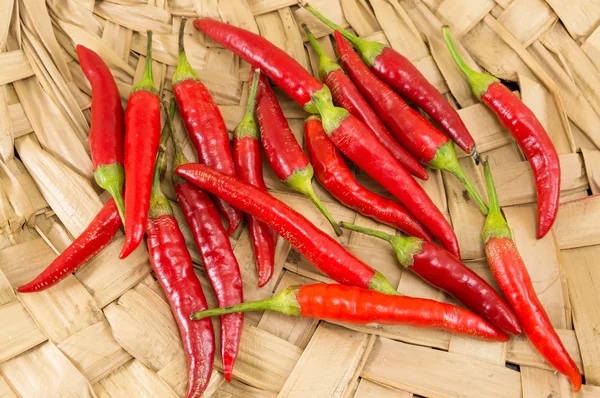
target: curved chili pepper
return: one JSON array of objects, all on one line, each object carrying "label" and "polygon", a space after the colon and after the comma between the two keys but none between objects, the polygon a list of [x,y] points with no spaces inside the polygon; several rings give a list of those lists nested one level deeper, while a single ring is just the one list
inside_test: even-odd
[{"label": "curved chili pepper", "polygon": [[94,168],[94,176],[98,185],[109,192],[115,201],[122,221],[124,218],[124,205],[122,193],[125,180],[124,163],[124,138],[125,132],[124,115],[119,92],[115,80],[106,64],[98,54],[82,45],[77,45],[76,49],[81,69],[90,83],[92,89],[91,126],[88,139]]},{"label": "curved chili pepper", "polygon": [[[200,398],[209,383],[213,366],[215,347],[215,339],[213,327],[211,322],[194,322],[188,317],[191,310],[208,307],[200,282],[194,273],[192,260],[177,222],[173,215],[171,205],[160,189],[160,165],[163,159],[157,159],[156,164],[152,196],[147,225],[147,244],[150,262],[169,303],[180,332],[188,365],[188,385],[187,398]],[[161,152],[158,157],[166,158],[165,153]]]},{"label": "curved chili pepper", "polygon": [[493,76],[479,73],[470,68],[459,55],[451,39],[449,27],[445,26],[442,29],[447,46],[455,62],[469,82],[475,95],[494,112],[504,127],[510,131],[530,163],[535,178],[538,201],[538,221],[537,238],[539,239],[545,236],[551,228],[557,216],[560,196],[560,185],[561,177],[559,157],[551,140],[544,128],[535,115],[526,105],[497,79]]},{"label": "curved chili pepper", "polygon": [[[235,167],[231,152],[228,134],[224,120],[210,93],[200,80],[197,74],[187,60],[184,48],[184,29],[187,18],[182,18],[179,34],[179,56],[178,65],[173,78],[173,92],[190,138],[198,154],[200,161],[228,175],[235,176]],[[217,197],[216,204],[219,209],[226,217],[229,223],[227,232],[231,235],[237,230],[243,218],[242,213]]]},{"label": "curved chili pepper", "polygon": [[152,76],[152,31],[147,31],[147,53],[144,74],[141,80],[132,87],[132,93],[129,98],[125,118],[126,130],[124,151],[126,180],[125,203],[125,242],[119,258],[124,259],[138,247],[143,238],[149,210],[153,171],[159,146],[161,128],[160,119],[160,103]]},{"label": "curved chili pepper", "polygon": [[318,180],[333,196],[345,205],[369,217],[415,236],[431,241],[431,235],[402,205],[394,201],[380,196],[370,191],[358,183],[350,171],[340,153],[324,132],[319,116],[310,116],[306,121],[304,130],[305,136],[305,143]]},{"label": "curved chili pepper", "polygon": [[458,179],[476,203],[483,214],[487,214],[487,207],[479,194],[466,175],[456,156],[453,143],[418,112],[412,108],[388,86],[376,77],[362,61],[358,55],[339,32],[335,30],[334,34],[341,63],[356,86],[397,139],[416,159],[433,168],[448,171]]},{"label": "curved chili pepper", "polygon": [[333,228],[337,236],[341,236],[342,232],[336,221],[315,193],[312,186],[313,168],[290,128],[273,91],[270,86],[266,76],[261,74],[259,78],[259,87],[257,97],[256,113],[260,129],[261,142],[269,163],[275,174],[287,187],[308,197],[329,222]]},{"label": "curved chili pepper", "polygon": [[359,119],[370,128],[384,146],[389,149],[399,163],[410,173],[424,180],[428,180],[428,175],[425,169],[401,146],[394,139],[383,123],[359,92],[351,80],[343,71],[341,67],[330,59],[324,52],[307,26],[303,23],[303,27],[312,46],[319,57],[319,72],[322,80],[330,89],[333,97],[334,103],[344,108]]},{"label": "curved chili pepper", "polygon": [[443,96],[408,59],[387,45],[376,42],[370,42],[351,34],[325,17],[309,5],[301,5],[325,24],[340,33],[358,49],[364,62],[378,77],[397,92],[417,105],[442,127],[448,136],[462,149],[473,157],[479,163],[479,155],[476,149],[474,140],[457,112]]},{"label": "curved chili pepper", "polygon": [[261,36],[238,27],[207,18],[194,19],[194,26],[215,41],[234,53],[254,67],[259,68],[278,86],[282,88],[288,95],[302,106],[307,112],[318,113],[313,101],[313,97],[317,96],[331,103],[331,94],[325,86],[305,70],[301,65],[285,52]]},{"label": "curved chili pepper", "polygon": [[[229,238],[222,224],[218,211],[206,193],[174,174],[173,179],[177,201],[181,207],[185,219],[192,232],[196,245],[200,252],[207,275],[220,306],[224,306],[236,304],[243,302],[243,291],[241,274],[237,260],[233,252]],[[244,320],[243,314],[233,314],[221,317],[221,353],[223,365],[223,370],[226,380],[231,381],[233,368],[239,351],[239,346]],[[176,151],[173,169],[188,162],[178,142],[174,140]]]},{"label": "curved chili pepper", "polygon": [[572,382],[574,391],[580,391],[582,384],[582,376],[577,366],[562,343],[536,293],[525,264],[513,240],[510,228],[501,211],[489,164],[484,162],[485,179],[489,197],[490,212],[487,217],[482,233],[489,265],[499,286],[516,315],[526,335],[541,355],[557,370],[568,377]]},{"label": "curved chili pepper", "polygon": [[[263,179],[260,139],[258,128],[254,115],[260,70],[256,69],[252,74],[253,77],[245,114],[234,131],[234,162],[238,178],[266,192],[267,188]],[[267,284],[273,275],[275,250],[277,237],[271,228],[251,215],[247,215],[248,227],[253,245],[256,260],[258,276],[258,286],[262,287]]]},{"label": "curved chili pepper", "polygon": [[340,283],[347,284],[380,291],[387,294],[397,294],[396,290],[389,283],[384,276],[364,263],[349,252],[333,238],[314,225],[306,218],[266,192],[237,179],[220,173],[204,165],[198,164],[187,164],[177,168],[176,173],[195,185],[211,193],[223,198],[246,213],[252,215],[267,224],[285,239],[318,268],[331,278]]},{"label": "curved chili pepper", "polygon": [[218,315],[243,311],[270,310],[293,316],[299,316],[355,324],[366,324],[375,322],[382,324],[400,324],[424,328],[432,328],[492,341],[507,341],[509,337],[475,314],[456,306],[427,299],[388,295],[355,287],[332,284],[311,284],[313,285],[292,286],[271,298],[254,302],[250,302],[223,308],[211,309],[192,313],[191,318],[196,320]]},{"label": "curved chili pepper", "polygon": [[402,266],[409,269],[429,283],[454,297],[474,312],[486,319],[504,332],[517,335],[522,332],[516,317],[512,311],[493,288],[483,279],[448,252],[432,243],[416,237],[407,237],[393,236],[381,231],[342,222],[342,227],[387,241],[395,250],[398,260]]}]

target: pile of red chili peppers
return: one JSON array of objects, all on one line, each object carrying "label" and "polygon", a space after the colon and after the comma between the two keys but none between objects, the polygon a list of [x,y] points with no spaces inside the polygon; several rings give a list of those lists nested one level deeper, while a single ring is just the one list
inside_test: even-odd
[{"label": "pile of red chili peppers", "polygon": [[[305,8],[334,29],[341,66],[327,57],[309,30],[304,28],[320,59],[320,82],[283,51],[260,36],[237,27],[206,18],[193,21],[196,28],[252,65],[251,88],[245,113],[234,133],[232,153],[224,120],[211,95],[185,57],[185,17],[180,26],[178,67],[173,77],[173,99],[165,108],[166,118],[161,134],[160,99],[152,77],[152,32],[148,32],[148,45],[144,77],[134,85],[124,114],[111,70],[95,52],[78,45],[79,63],[92,88],[92,122],[89,139],[97,184],[113,195],[80,236],[34,280],[16,289],[22,293],[42,291],[58,283],[104,249],[124,225],[125,243],[120,258],[128,256],[146,237],[150,262],[177,320],[188,364],[188,397],[200,397],[209,382],[215,350],[215,336],[209,316],[220,315],[222,364],[226,380],[232,379],[246,310],[275,310],[291,315],[362,324],[373,322],[433,328],[493,341],[503,341],[523,331],[549,363],[571,379],[575,391],[581,389],[581,373],[561,343],[535,293],[533,286],[501,211],[487,161],[484,168],[489,199],[487,206],[456,160],[453,141],[479,162],[474,140],[453,108],[405,57],[385,45],[368,42],[343,30],[306,4]],[[555,148],[535,115],[497,79],[471,70],[455,50],[448,27],[442,29],[451,54],[478,97],[491,108],[516,140],[531,163],[537,186],[540,239],[549,231],[556,217],[560,190],[560,167]],[[351,254],[331,235],[343,233],[312,187],[312,174],[340,203],[412,236],[400,237],[342,222],[341,227],[383,239],[393,246],[400,264],[459,300],[468,310],[440,302],[401,296],[383,275]],[[507,303],[493,288],[461,262],[458,241],[449,223],[412,176],[428,179],[424,165],[454,173],[487,218],[483,235],[488,261]],[[244,303],[241,272],[228,237],[242,224],[245,215],[255,254],[259,288],[268,284],[273,275],[277,234],[288,241],[315,266],[339,284],[296,285],[267,300]],[[160,183],[166,169],[166,147],[170,138],[175,147],[173,182],[176,197],[202,257],[203,266],[221,308],[209,310],[180,229]],[[273,171],[288,187],[307,196],[330,222],[319,229],[303,216],[269,194],[263,181],[261,146]],[[269,83],[269,79],[312,114],[305,122],[306,155],[292,133]],[[174,134],[171,120],[178,109],[201,164],[189,164]],[[401,203],[379,196],[360,184],[353,176],[342,154],[387,189]],[[441,126],[443,133],[404,101],[411,100]],[[224,227],[219,212],[227,219]]]}]

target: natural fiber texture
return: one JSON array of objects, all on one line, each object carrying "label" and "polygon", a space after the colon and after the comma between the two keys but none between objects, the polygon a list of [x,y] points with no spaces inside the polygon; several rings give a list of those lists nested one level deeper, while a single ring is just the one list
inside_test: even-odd
[{"label": "natural fiber texture", "polygon": [[[317,56],[302,42],[307,39],[298,26],[305,21],[328,53],[334,57],[331,31],[290,0],[103,0],[0,0],[0,332],[0,397],[179,397],[186,392],[187,371],[177,327],[159,285],[153,278],[144,246],[123,262],[117,258],[124,239],[121,234],[98,256],[57,286],[41,293],[17,295],[13,289],[38,274],[81,232],[107,198],[94,185],[87,141],[90,115],[90,88],[75,58],[74,46],[81,43],[98,52],[111,67],[124,101],[143,71],[146,29],[154,30],[154,77],[163,98],[171,97],[171,80],[177,61],[176,33],[182,16],[215,18],[262,34],[314,72]],[[349,26],[362,37],[386,42],[409,58],[458,108],[481,153],[490,158],[501,202],[540,299],[568,349],[585,376],[582,398],[600,397],[600,196],[600,165],[600,0],[313,0],[312,5],[343,26]],[[224,384],[219,357],[206,397],[413,397],[572,397],[569,380],[553,371],[523,336],[501,343],[486,343],[441,332],[398,326],[345,326],[269,313],[248,313],[233,382]],[[546,127],[562,159],[562,204],[554,229],[543,240],[535,240],[535,190],[531,169],[511,137],[489,110],[474,97],[446,51],[440,32],[441,24],[450,24],[461,52],[470,64],[518,84],[520,96]],[[190,22],[185,42],[189,59],[216,100],[230,130],[240,121],[248,94],[249,66],[195,30]],[[424,188],[454,225],[466,264],[493,284],[480,235],[484,219],[454,178],[432,170]],[[231,239],[244,276],[244,294],[247,300],[264,298],[293,284],[330,280],[279,239],[274,279],[260,290],[247,228]],[[399,266],[388,243],[346,231],[341,240],[347,248],[383,273],[403,294],[453,301]],[[329,234],[332,229],[307,199],[287,190],[266,165],[265,178],[271,193],[296,209]],[[337,220],[394,232],[340,205],[315,182],[315,189]],[[288,98],[278,93],[285,113],[300,143],[305,112]],[[175,210],[211,306],[215,304],[190,233],[176,204]],[[482,170],[461,152],[462,165],[483,193]],[[372,190],[386,194],[359,169],[356,177]],[[168,174],[163,188],[172,200],[173,191]],[[186,156],[196,158],[190,143],[185,141]],[[185,134],[179,119],[176,134]]]}]

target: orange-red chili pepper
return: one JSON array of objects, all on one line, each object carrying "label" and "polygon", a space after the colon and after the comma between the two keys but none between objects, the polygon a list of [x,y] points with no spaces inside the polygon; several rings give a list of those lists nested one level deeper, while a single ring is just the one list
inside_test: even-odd
[{"label": "orange-red chili pepper", "polygon": [[408,234],[432,241],[431,235],[402,205],[392,200],[385,198],[370,191],[363,186],[355,179],[340,153],[323,130],[320,118],[316,116],[310,116],[306,121],[304,130],[305,136],[305,144],[315,171],[318,181],[337,199],[345,205],[369,217],[403,231]]},{"label": "orange-red chili pepper", "polygon": [[77,45],[76,49],[81,69],[90,83],[92,90],[91,119],[91,126],[88,139],[94,168],[94,176],[98,185],[109,192],[115,201],[122,221],[124,219],[124,204],[122,194],[125,181],[124,162],[124,139],[125,131],[124,114],[117,85],[108,67],[98,54],[82,45]]},{"label": "orange-red chili pepper", "polygon": [[315,193],[312,184],[314,170],[291,130],[274,93],[265,75],[260,74],[257,98],[256,113],[260,129],[261,142],[269,163],[275,174],[286,186],[308,197],[329,222],[337,236],[341,236],[342,232],[336,221]]},{"label": "orange-red chili pepper", "polygon": [[325,53],[313,35],[305,24],[302,24],[312,46],[319,57],[319,71],[322,81],[328,86],[331,91],[333,98],[335,104],[346,109],[352,114],[358,118],[370,128],[380,141],[394,156],[403,167],[409,172],[419,178],[426,180],[428,179],[428,174],[421,164],[397,142],[386,128],[381,120],[362,96],[351,80],[344,72],[341,67],[330,59]]},{"label": "orange-red chili pepper", "polygon": [[[263,180],[262,161],[259,131],[254,115],[260,70],[256,69],[252,74],[251,86],[245,114],[234,131],[234,162],[238,178],[266,192],[267,188]],[[258,286],[261,287],[268,283],[273,274],[275,250],[277,238],[273,230],[267,225],[258,220],[253,215],[247,215],[248,229],[252,240],[257,267],[258,277]]]},{"label": "orange-red chili pepper", "polygon": [[449,27],[445,26],[443,32],[448,48],[454,60],[469,82],[475,95],[494,112],[500,121],[513,136],[529,161],[535,178],[538,201],[538,224],[537,235],[538,239],[544,237],[551,228],[556,218],[559,209],[561,175],[559,158],[553,143],[542,125],[531,110],[515,95],[494,76],[479,73],[470,68],[459,55],[451,39]]},{"label": "orange-red chili pepper", "polygon": [[306,9],[331,28],[339,32],[357,48],[364,62],[378,77],[397,92],[417,105],[442,127],[448,136],[463,150],[479,162],[479,155],[476,149],[474,140],[464,124],[458,113],[442,95],[408,59],[387,45],[376,42],[370,42],[354,35],[343,29],[322,15],[309,5],[301,5]]},{"label": "orange-red chili pepper", "polygon": [[147,51],[144,75],[141,80],[132,87],[125,116],[126,130],[124,151],[126,180],[125,185],[125,232],[126,236],[123,248],[119,256],[121,259],[125,258],[137,248],[143,239],[149,210],[153,171],[159,146],[161,128],[160,119],[160,103],[152,76],[152,31],[147,31]]},{"label": "orange-red chili pepper", "polygon": [[541,355],[557,370],[568,377],[572,383],[574,391],[580,391],[582,384],[582,376],[577,366],[562,343],[536,293],[525,264],[513,240],[510,228],[501,211],[493,181],[489,164],[485,161],[484,165],[486,184],[488,191],[490,209],[482,233],[489,265],[499,286],[516,315],[526,335]]},{"label": "orange-red chili pepper", "polygon": [[[206,86],[201,82],[197,74],[187,60],[184,47],[184,28],[187,19],[183,18],[180,25],[179,38],[179,56],[178,65],[173,78],[173,92],[190,138],[198,154],[200,161],[228,175],[235,176],[235,167],[231,152],[228,134],[224,120],[218,108]],[[229,223],[227,233],[231,234],[236,231],[243,219],[242,213],[225,202],[217,198],[216,203],[219,209],[226,217]]]},{"label": "orange-red chili pepper", "polygon": [[300,286],[291,286],[272,298],[254,302],[249,302],[229,307],[205,310],[192,313],[191,318],[197,320],[223,314],[261,310],[277,311],[292,316],[299,316],[355,324],[366,324],[375,322],[382,324],[400,324],[423,328],[431,328],[492,341],[508,341],[508,336],[475,314],[454,305],[442,303],[433,300],[383,294],[379,292],[356,287],[333,284],[313,284]]}]

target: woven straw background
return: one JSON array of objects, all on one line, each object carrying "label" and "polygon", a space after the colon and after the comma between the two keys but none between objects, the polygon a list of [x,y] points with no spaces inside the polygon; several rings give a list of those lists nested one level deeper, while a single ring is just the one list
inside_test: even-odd
[{"label": "woven straw background", "polygon": [[[91,220],[107,196],[94,187],[87,140],[90,114],[90,90],[75,58],[74,44],[82,43],[100,53],[114,71],[124,102],[143,69],[147,28],[154,30],[154,76],[164,98],[171,97],[171,78],[176,66],[176,34],[182,17],[209,16],[258,32],[285,50],[306,67],[315,71],[315,54],[306,48],[299,24],[305,21],[333,57],[331,32],[289,0],[0,0],[0,341],[0,397],[176,397],[185,394],[187,371],[177,328],[142,247],[125,261],[116,259],[124,238],[120,234],[107,249],[59,285],[40,294],[16,295],[14,289],[48,265]],[[540,297],[561,337],[585,375],[586,384],[579,396],[600,398],[600,195],[600,165],[600,0],[314,0],[312,5],[361,36],[386,42],[405,55],[456,105],[482,153],[490,157],[502,205]],[[552,371],[523,336],[504,343],[487,343],[434,331],[395,326],[351,327],[269,313],[248,313],[233,383],[224,383],[218,357],[207,397],[413,397],[572,397],[568,380]],[[535,240],[535,191],[530,167],[509,135],[486,108],[475,99],[444,48],[439,29],[443,22],[451,25],[455,36],[482,69],[519,84],[512,86],[546,126],[562,159],[562,204],[554,230],[542,240]],[[230,130],[240,121],[247,97],[249,66],[196,31],[190,22],[185,40],[189,58],[219,105]],[[483,218],[453,178],[432,171],[424,187],[455,227],[467,265],[491,282],[480,236]],[[283,241],[279,240],[275,276],[269,286],[258,290],[249,235],[245,229],[231,239],[244,276],[245,298],[265,298],[291,284],[328,280]],[[383,273],[404,294],[452,301],[400,267],[387,243],[347,232],[340,240],[353,252]],[[306,199],[288,191],[265,166],[265,177],[271,192],[331,234],[330,227]],[[391,231],[339,204],[315,182],[318,192],[336,219]],[[305,112],[282,94],[280,102],[300,142]],[[215,304],[187,226],[180,222],[211,305]],[[483,193],[482,172],[461,152],[463,165]],[[383,190],[358,170],[359,181],[379,192]],[[163,189],[173,198],[169,175]],[[188,157],[196,157],[187,141]],[[179,119],[177,134],[185,134]]]}]

